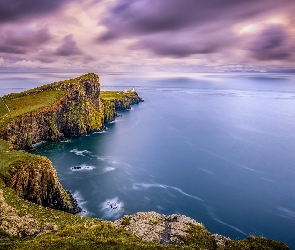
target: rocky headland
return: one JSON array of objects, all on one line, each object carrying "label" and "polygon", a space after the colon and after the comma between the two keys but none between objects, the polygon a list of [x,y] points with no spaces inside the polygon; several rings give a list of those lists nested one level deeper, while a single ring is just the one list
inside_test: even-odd
[{"label": "rocky headland", "polygon": [[153,212],[139,213],[132,215],[128,215],[114,222],[72,215],[81,211],[77,203],[70,193],[63,189],[50,160],[45,157],[31,154],[20,150],[31,148],[34,144],[44,141],[60,141],[70,137],[83,135],[102,130],[106,122],[113,121],[117,115],[116,111],[130,109],[130,105],[137,104],[143,101],[138,95],[134,89],[118,92],[101,92],[98,75],[93,74],[87,74],[77,78],[45,85],[25,92],[3,96],[0,106],[0,249],[147,249],[289,249],[285,244],[261,237],[251,236],[244,240],[232,240],[226,237],[208,232],[203,225],[188,217],[181,215],[164,215]]}]

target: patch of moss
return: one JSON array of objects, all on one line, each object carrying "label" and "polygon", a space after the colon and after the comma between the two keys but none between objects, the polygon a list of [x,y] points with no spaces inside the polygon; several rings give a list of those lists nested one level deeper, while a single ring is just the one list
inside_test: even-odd
[{"label": "patch of moss", "polygon": [[189,231],[188,230],[188,235],[181,238],[185,245],[189,245],[190,246],[195,247],[195,249],[213,249],[213,243],[211,235],[203,226],[195,225],[191,225],[191,227]]}]

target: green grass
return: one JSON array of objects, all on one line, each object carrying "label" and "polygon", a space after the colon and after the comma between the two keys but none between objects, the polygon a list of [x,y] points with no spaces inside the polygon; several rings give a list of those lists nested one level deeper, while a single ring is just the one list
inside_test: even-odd
[{"label": "green grass", "polygon": [[2,98],[0,98],[0,120],[1,118],[1,117],[5,116],[9,111],[8,110],[4,103]]},{"label": "green grass", "polygon": [[128,91],[101,91],[100,93],[101,99],[106,101],[115,100],[121,100],[126,98],[138,97],[136,93],[130,90],[126,90]]},{"label": "green grass", "polygon": [[177,249],[173,246],[167,247],[152,243],[143,242],[132,234],[121,228],[115,228],[110,222],[97,219],[76,216],[64,212],[42,207],[24,200],[16,196],[11,188],[4,188],[3,190],[6,203],[19,211],[20,216],[31,214],[42,226],[46,223],[51,223],[58,226],[58,230],[35,237],[17,237],[11,236],[0,230],[0,249],[85,249],[168,249]]},{"label": "green grass", "polygon": [[102,100],[106,100],[107,101],[112,100],[123,99],[125,98],[125,94],[124,96],[123,92],[119,91],[101,91],[100,94]]},{"label": "green grass", "polygon": [[12,94],[4,96],[3,95],[3,99],[8,106],[11,112],[6,112],[8,111],[4,104],[2,100],[0,100],[0,128],[6,125],[14,118],[23,114],[37,110],[41,108],[49,106],[61,98],[66,92],[62,90],[46,90],[48,91],[43,91],[35,93],[30,93],[29,95],[17,94]]}]

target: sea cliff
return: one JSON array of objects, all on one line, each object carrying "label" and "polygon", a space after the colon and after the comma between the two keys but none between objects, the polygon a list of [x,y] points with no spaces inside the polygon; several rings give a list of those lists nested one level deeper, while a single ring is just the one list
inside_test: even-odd
[{"label": "sea cliff", "polygon": [[11,142],[15,149],[28,149],[34,144],[43,141],[59,141],[71,136],[77,136],[101,130],[103,127],[103,112],[101,108],[100,93],[100,87],[98,77],[94,74],[89,74],[72,80],[59,82],[43,86],[23,93],[4,96],[3,99],[6,103],[15,103],[27,99],[27,97],[42,98],[41,94],[47,92],[49,96],[54,92],[60,92],[59,96],[50,104],[32,111],[27,112],[11,118],[0,130],[0,137]]},{"label": "sea cliff", "polygon": [[102,130],[105,123],[114,120],[117,114],[116,110],[130,109],[130,105],[143,101],[134,90],[129,90],[121,92],[104,92],[104,98],[101,98],[100,85],[98,76],[94,74],[87,74],[77,78],[53,83],[20,93],[6,95],[2,99],[7,109],[3,108],[0,120],[0,138],[10,143],[1,142],[2,147],[0,176],[7,187],[14,189],[16,194],[22,198],[40,205],[72,213],[77,213],[81,211],[76,202],[70,193],[62,188],[52,163],[46,157],[30,156],[26,153],[24,153],[14,150],[27,149],[31,148],[35,144],[44,141],[60,141],[73,136],[79,136]]}]

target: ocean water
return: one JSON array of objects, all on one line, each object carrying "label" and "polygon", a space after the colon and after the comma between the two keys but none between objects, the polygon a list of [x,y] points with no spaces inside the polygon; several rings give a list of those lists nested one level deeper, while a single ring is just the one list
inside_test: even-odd
[{"label": "ocean water", "polygon": [[[69,140],[61,143],[45,143],[37,146],[32,152],[47,156],[56,168],[63,187],[71,191],[78,200],[83,209],[81,216],[97,217],[112,220],[141,211],[154,211],[165,214],[177,213],[186,215],[203,223],[210,232],[226,235],[233,239],[244,238],[252,234],[282,241],[295,249],[295,81],[295,75],[277,74],[159,74],[99,73],[102,90],[122,90],[134,87],[145,102],[133,106],[131,110],[122,112],[115,122],[108,124],[103,132]],[[0,95],[12,92],[20,91],[47,83],[80,75],[76,74],[8,74],[0,73]]]}]

